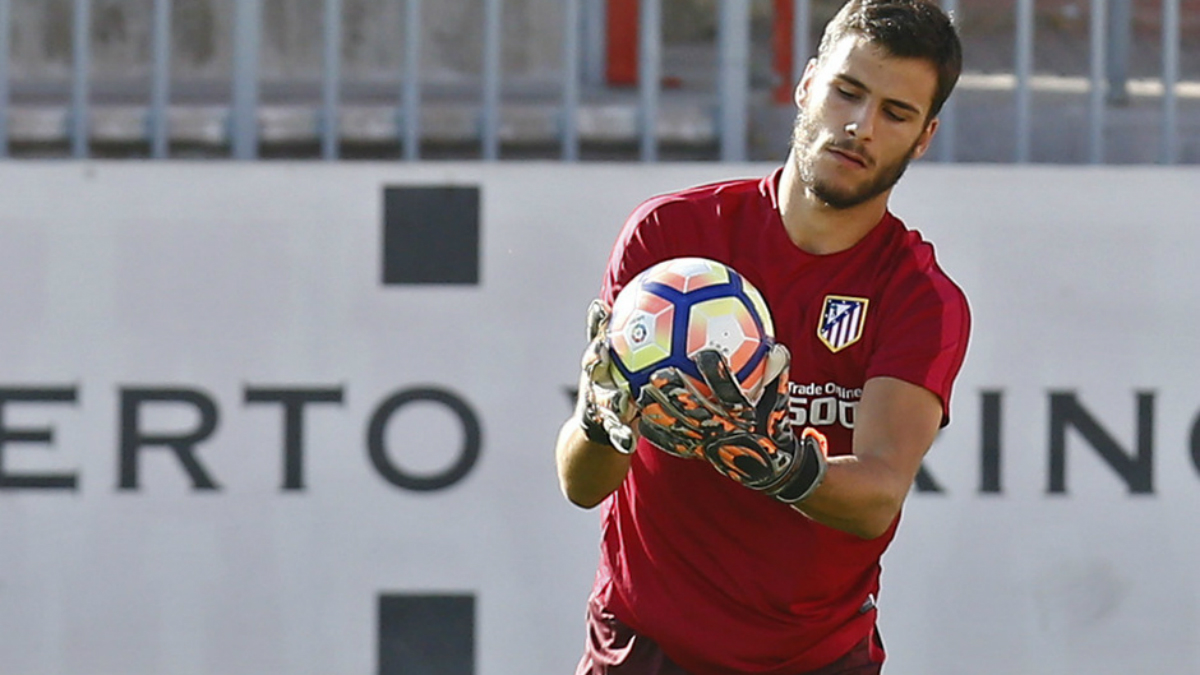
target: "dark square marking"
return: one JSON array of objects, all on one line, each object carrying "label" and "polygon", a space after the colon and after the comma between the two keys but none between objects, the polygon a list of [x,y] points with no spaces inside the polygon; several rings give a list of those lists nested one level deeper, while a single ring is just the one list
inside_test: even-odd
[{"label": "dark square marking", "polygon": [[480,274],[480,187],[386,187],[384,193],[383,253],[383,281],[384,285],[445,284],[479,285]]}]

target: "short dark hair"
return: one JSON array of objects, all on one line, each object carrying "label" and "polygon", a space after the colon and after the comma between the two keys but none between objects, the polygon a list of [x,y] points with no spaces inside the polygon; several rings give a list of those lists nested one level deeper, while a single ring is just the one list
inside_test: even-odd
[{"label": "short dark hair", "polygon": [[937,84],[928,118],[936,116],[955,87],[962,68],[962,47],[955,27],[949,16],[936,4],[928,0],[849,0],[827,25],[819,45],[817,59],[821,59],[845,36],[856,33],[894,57],[923,59],[931,63],[937,71]]}]

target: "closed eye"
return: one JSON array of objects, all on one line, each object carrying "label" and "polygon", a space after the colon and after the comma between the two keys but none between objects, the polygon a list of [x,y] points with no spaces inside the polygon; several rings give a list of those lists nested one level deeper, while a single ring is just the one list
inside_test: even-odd
[{"label": "closed eye", "polygon": [[889,100],[885,102],[884,110],[889,117],[894,120],[900,122],[908,122],[921,117],[924,113],[918,108],[905,102],[897,100]]}]

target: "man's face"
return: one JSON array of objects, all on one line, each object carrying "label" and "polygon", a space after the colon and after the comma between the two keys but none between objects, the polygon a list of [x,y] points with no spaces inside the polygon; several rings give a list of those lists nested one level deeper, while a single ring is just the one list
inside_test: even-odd
[{"label": "man's face", "polygon": [[791,145],[801,180],[812,193],[833,208],[844,209],[859,205],[886,192],[897,182],[912,159],[924,155],[938,121],[926,121],[938,80],[934,66],[923,60],[892,57],[860,36],[850,35],[842,38],[824,58],[809,65],[795,93],[798,110]]}]

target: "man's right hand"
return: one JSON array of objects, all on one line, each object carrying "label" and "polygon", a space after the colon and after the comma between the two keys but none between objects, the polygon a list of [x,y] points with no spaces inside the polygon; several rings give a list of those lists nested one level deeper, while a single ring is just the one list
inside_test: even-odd
[{"label": "man's right hand", "polygon": [[583,432],[590,441],[610,445],[620,453],[631,454],[637,441],[631,424],[637,410],[632,404],[628,391],[618,386],[612,375],[612,360],[608,345],[607,331],[610,315],[609,307],[597,298],[589,305],[587,319],[587,335],[589,342],[582,359],[577,412]]},{"label": "man's right hand", "polygon": [[790,504],[804,500],[821,484],[826,470],[827,444],[824,436],[816,429],[806,428],[799,439],[792,433],[788,416],[788,374],[791,355],[782,344],[774,344],[768,356],[766,386],[756,404],[750,401],[732,374],[725,358],[715,349],[703,349],[693,358],[712,396],[702,394],[676,368],[668,368],[655,374],[643,389],[639,402],[643,410],[639,423],[641,434],[668,453],[683,457],[704,457],[719,472],[736,482]]}]

